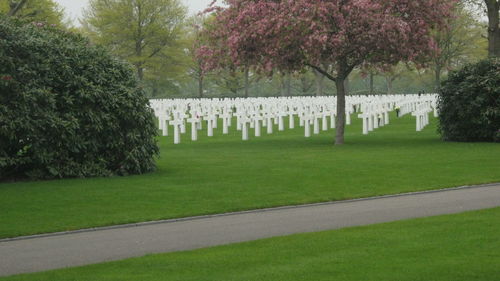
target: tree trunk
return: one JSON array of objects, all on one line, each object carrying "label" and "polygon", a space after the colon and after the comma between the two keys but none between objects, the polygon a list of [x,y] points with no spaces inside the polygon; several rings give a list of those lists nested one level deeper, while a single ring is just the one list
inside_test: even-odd
[{"label": "tree trunk", "polygon": [[[141,58],[143,49],[142,42],[142,24],[141,26],[142,18],[141,7],[140,3],[137,3],[137,7],[138,13],[137,17],[138,17],[137,23],[138,27],[137,36],[135,39],[135,54],[137,58]],[[138,77],[140,81],[143,81],[144,76],[144,72],[143,63],[137,61],[136,65]]]},{"label": "tree trunk", "polygon": [[285,89],[284,83],[285,85],[283,76],[281,76],[280,81],[280,94],[283,98],[285,96],[285,92],[284,87]]},{"label": "tree trunk", "polygon": [[500,21],[499,16],[500,2],[497,0],[485,0],[487,8],[488,18],[489,23],[488,24],[488,52],[490,57],[500,57]]},{"label": "tree trunk", "polygon": [[370,72],[369,78],[370,86],[370,95],[373,95],[374,93],[374,76],[373,72]]},{"label": "tree trunk", "polygon": [[346,82],[346,78],[339,74],[339,77],[335,81],[337,92],[337,111],[336,126],[336,130],[335,145],[340,145],[344,144],[345,119],[345,102],[346,90],[345,86]]},{"label": "tree trunk", "polygon": [[308,93],[308,92],[312,86],[313,82],[310,82],[305,75],[301,75],[300,79],[301,89],[303,95],[307,95]]},{"label": "tree trunk", "polygon": [[281,78],[281,96],[287,96],[287,77],[286,75],[282,75]]},{"label": "tree trunk", "polygon": [[6,15],[11,16],[15,16],[22,8],[27,2],[27,0],[21,0],[20,2],[14,3],[16,2],[11,2],[10,5],[10,10],[8,14]]},{"label": "tree trunk", "polygon": [[204,77],[200,75],[199,79],[198,80],[198,92],[199,98],[203,98],[203,83]]},{"label": "tree trunk", "polygon": [[246,69],[245,67],[244,77],[245,75],[244,90],[244,97],[247,98],[248,98],[249,94],[249,71],[248,66]]},{"label": "tree trunk", "polygon": [[391,77],[386,77],[387,90],[387,94],[390,95],[392,94],[392,83],[393,81]]},{"label": "tree trunk", "polygon": [[441,86],[441,71],[442,71],[440,66],[436,66],[435,69],[435,79],[436,91],[440,91],[439,90]]},{"label": "tree trunk", "polygon": [[291,74],[287,74],[286,79],[286,94],[287,96],[291,96]]},{"label": "tree trunk", "polygon": [[336,130],[335,145],[344,145],[345,118],[346,120],[346,96],[347,92],[345,87],[348,82],[346,82],[347,78],[352,71],[353,67],[348,65],[346,61],[341,61],[338,66],[337,71],[337,77],[333,76],[326,71],[317,66],[310,64],[307,65],[312,67],[329,79],[335,82],[337,91],[337,107]]},{"label": "tree trunk", "polygon": [[138,65],[136,67],[139,80],[142,81],[143,81],[144,75],[144,68]]},{"label": "tree trunk", "polygon": [[155,82],[157,81],[153,82],[152,83],[151,95],[153,98],[157,96],[159,92],[159,87],[158,83]]},{"label": "tree trunk", "polygon": [[350,91],[350,81],[348,75],[346,75],[344,81],[344,86],[345,94],[347,95]]},{"label": "tree trunk", "polygon": [[318,72],[317,70],[313,69],[313,72],[315,76],[316,88],[316,96],[323,96],[324,94],[324,80],[325,76]]}]

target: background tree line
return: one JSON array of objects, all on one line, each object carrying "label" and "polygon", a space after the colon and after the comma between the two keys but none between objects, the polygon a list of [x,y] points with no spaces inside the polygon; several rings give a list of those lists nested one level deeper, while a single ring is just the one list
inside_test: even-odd
[{"label": "background tree line", "polygon": [[[136,74],[149,97],[219,97],[317,95],[333,95],[337,90],[329,83],[325,83],[324,77],[311,69],[289,74],[276,73],[271,77],[261,75],[250,70],[232,67],[212,73],[203,73],[199,62],[195,55],[196,45],[203,40],[200,30],[210,27],[210,15],[201,15],[189,16],[187,9],[179,0],[91,0],[81,20],[81,26],[76,27],[64,18],[64,10],[52,0],[1,0],[0,5],[0,12],[8,16],[15,16],[27,21],[44,22],[57,25],[86,35],[96,44],[104,45],[113,53],[132,64]],[[466,63],[477,61],[487,56],[499,56],[500,42],[498,15],[499,0],[464,0],[456,5],[456,17],[448,23],[449,28],[445,31],[437,32],[433,35],[441,51],[433,56],[432,62],[424,68],[403,64],[390,68],[361,68],[354,70],[347,80],[346,84],[349,94],[370,94],[432,92],[438,88],[442,80],[450,70],[458,69]]]}]

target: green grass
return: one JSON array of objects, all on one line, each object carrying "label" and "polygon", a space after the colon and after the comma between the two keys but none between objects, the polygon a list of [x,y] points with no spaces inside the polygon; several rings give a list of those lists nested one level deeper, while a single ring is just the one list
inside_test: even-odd
[{"label": "green grass", "polygon": [[371,281],[448,281],[494,281],[500,279],[500,208],[461,214],[419,219],[315,233],[300,234],[185,252],[152,255],[120,261],[26,275],[21,275],[3,279],[12,281],[31,280],[43,281],[72,280],[132,280],[151,281],[155,280],[210,281],[240,280],[244,281],[263,280],[282,281],[360,280]]},{"label": "green grass", "polygon": [[0,237],[8,237],[108,225],[277,206],[354,198],[500,181],[500,143],[458,143],[442,142],[436,132],[436,119],[423,132],[415,132],[415,119],[409,115],[397,120],[393,115],[390,125],[376,130],[366,137],[361,134],[361,120],[353,117],[354,124],[347,127],[345,146],[333,146],[334,131],[323,132],[309,139],[303,138],[303,128],[278,132],[268,136],[265,132],[261,138],[252,137],[248,142],[241,141],[241,133],[235,130],[234,121],[230,136],[222,136],[220,126],[212,139],[207,137],[203,132],[198,142],[190,142],[189,127],[181,145],[172,145],[172,137],[160,137],[161,153],[156,172],[139,176],[8,183],[0,183]]}]

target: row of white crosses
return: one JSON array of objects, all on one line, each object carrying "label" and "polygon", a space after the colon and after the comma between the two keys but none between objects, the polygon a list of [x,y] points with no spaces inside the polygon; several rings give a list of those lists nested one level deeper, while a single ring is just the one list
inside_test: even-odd
[{"label": "row of white crosses", "polygon": [[361,105],[361,110],[362,114],[359,114],[358,117],[363,119],[363,134],[367,134],[375,129],[389,124],[389,113],[394,109],[393,103],[385,101],[382,102],[365,103]]},{"label": "row of white crosses", "polygon": [[400,108],[400,116],[411,113],[411,115],[416,117],[416,131],[420,131],[429,124],[429,113],[433,112],[434,117],[438,116],[437,102],[438,98],[437,94],[427,94],[423,95],[417,95],[411,96],[406,99],[399,100],[396,104],[397,107]]},{"label": "row of white crosses", "polygon": [[[249,140],[251,128],[255,137],[260,137],[264,131],[268,134],[272,134],[276,125],[278,131],[284,131],[287,127],[294,130],[297,117],[299,121],[299,126],[304,128],[305,137],[335,128],[336,120],[336,97],[286,97],[276,98],[261,98],[201,99],[173,99],[151,100],[150,105],[153,109],[159,121],[159,126],[163,136],[169,136],[169,127],[173,126],[174,144],[181,143],[181,135],[186,133],[186,127],[190,126],[191,140],[195,142],[198,138],[198,133],[206,123],[207,129],[207,136],[212,137],[219,121],[222,120],[222,134],[228,134],[234,120],[236,120],[236,129],[241,132],[242,140]],[[423,95],[351,96],[346,97],[346,124],[351,125],[351,114],[360,112],[358,117],[363,119],[363,134],[367,134],[375,129],[389,124],[389,113],[398,107],[402,115],[412,113],[417,119],[417,132],[429,123],[428,113],[436,108],[436,95]],[[288,118],[288,124],[284,123],[286,118]]]},{"label": "row of white crosses", "polygon": [[420,131],[426,126],[429,124],[429,113],[433,110],[430,103],[420,103],[422,104],[418,104],[416,110],[411,115],[416,117],[416,131]]}]

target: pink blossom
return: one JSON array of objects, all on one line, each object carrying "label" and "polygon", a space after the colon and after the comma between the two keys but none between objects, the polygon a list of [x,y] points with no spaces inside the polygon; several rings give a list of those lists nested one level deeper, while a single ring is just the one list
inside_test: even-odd
[{"label": "pink blossom", "polygon": [[32,24],[38,27],[44,27],[45,25],[45,23],[41,22],[32,22]]},{"label": "pink blossom", "polygon": [[286,1],[264,0],[226,0],[227,6],[214,9],[215,18],[210,29],[202,30],[207,41],[200,45],[197,54],[206,70],[224,67],[230,62],[237,66],[243,64],[268,73],[275,68],[285,71],[293,71],[302,69],[307,65],[322,63],[337,66],[341,62],[350,68],[364,64],[394,63],[411,60],[424,61],[430,57],[436,48],[429,35],[432,28],[444,26],[455,0],[347,0],[343,1],[333,0],[294,0]]}]

